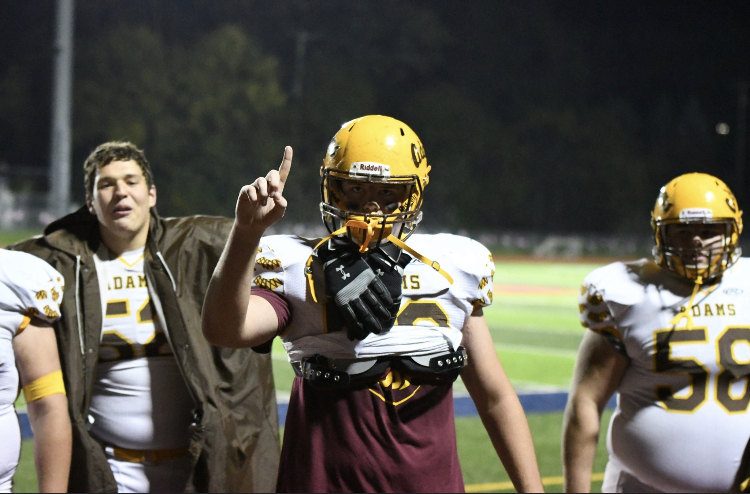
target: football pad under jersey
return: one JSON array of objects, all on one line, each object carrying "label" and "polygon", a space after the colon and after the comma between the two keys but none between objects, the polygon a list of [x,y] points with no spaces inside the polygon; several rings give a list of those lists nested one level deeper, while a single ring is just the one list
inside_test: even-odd
[{"label": "football pad under jersey", "polygon": [[60,311],[59,306],[63,297],[64,281],[62,275],[41,259],[26,253],[0,249],[0,491],[10,490],[10,482],[18,461],[18,455],[20,448],[20,431],[18,421],[14,412],[14,403],[18,395],[19,377],[16,366],[13,350],[13,339],[19,332],[23,331],[34,317],[51,323],[59,318]]},{"label": "football pad under jersey", "polygon": [[377,335],[371,334],[361,341],[349,341],[344,327],[336,326],[337,319],[327,312],[337,310],[324,294],[322,268],[317,259],[312,263],[313,277],[318,303],[313,302],[304,269],[307,261],[317,241],[294,236],[282,235],[263,237],[257,254],[253,286],[272,290],[284,296],[291,306],[292,321],[280,336],[291,361],[297,361],[304,357],[318,354],[333,358],[367,358],[388,355],[425,355],[456,349],[460,345],[462,327],[474,308],[491,305],[494,265],[490,252],[479,243],[468,238],[449,234],[425,235],[414,234],[407,240],[407,244],[418,252],[439,263],[454,279],[452,286],[441,274],[415,258],[405,267],[402,282],[402,302],[394,327],[389,331]]},{"label": "football pad under jersey", "polygon": [[[410,374],[391,369],[379,382],[344,390],[323,391],[299,377],[295,378],[290,397],[277,488],[277,492],[428,492],[442,490],[458,492],[464,489],[456,447],[451,384],[421,384],[413,381]],[[455,280],[452,285],[436,270],[414,259],[403,269],[401,306],[393,328],[379,335],[371,334],[361,341],[351,341],[329,312],[338,310],[325,297],[322,268],[317,260],[311,266],[318,302],[313,301],[304,270],[307,261],[317,241],[288,236],[263,237],[256,259],[256,272],[252,286],[271,289],[284,296],[291,307],[291,322],[280,335],[291,361],[318,354],[335,359],[364,359],[389,355],[427,355],[456,349],[460,344],[464,325],[475,308],[492,303],[494,263],[488,250],[476,241],[455,235],[413,235],[406,241],[409,246],[441,266]]]},{"label": "football pad under jersey", "polygon": [[605,335],[630,361],[619,388],[618,404],[610,423],[607,442],[611,462],[653,488],[675,492],[726,491],[731,487],[750,436],[748,375],[750,370],[750,262],[743,258],[725,273],[720,283],[703,287],[694,294],[694,285],[685,283],[649,260],[626,263],[614,263],[595,270],[584,279],[579,301],[581,323],[587,328]]},{"label": "football pad under jersey", "polygon": [[169,342],[155,311],[144,272],[144,249],[125,253],[112,259],[104,245],[97,253],[97,273],[102,294],[103,320],[99,357],[90,410],[93,421],[90,431],[93,436],[103,443],[130,449],[161,449],[187,446],[193,402],[172,351]]}]

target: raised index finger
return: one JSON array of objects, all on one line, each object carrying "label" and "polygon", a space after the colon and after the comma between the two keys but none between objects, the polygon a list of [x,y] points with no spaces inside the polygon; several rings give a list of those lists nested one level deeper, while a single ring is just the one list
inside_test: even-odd
[{"label": "raised index finger", "polygon": [[279,170],[279,193],[283,192],[284,186],[290,171],[292,161],[293,151],[291,146],[286,146],[284,152],[283,158]]}]

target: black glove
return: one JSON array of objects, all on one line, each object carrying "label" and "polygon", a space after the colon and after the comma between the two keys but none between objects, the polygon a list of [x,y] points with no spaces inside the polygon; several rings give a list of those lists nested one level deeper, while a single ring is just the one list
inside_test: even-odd
[{"label": "black glove", "polygon": [[[385,259],[372,261],[382,273],[382,277],[377,274],[355,249],[340,248],[336,249],[323,248],[317,253],[323,262],[327,296],[332,300],[343,317],[347,330],[347,337],[351,340],[361,340],[371,333],[379,334],[392,328],[399,301],[394,302],[392,295],[394,272],[397,278],[398,296],[400,301],[400,290],[401,276],[396,268],[387,263]],[[389,281],[387,286],[383,279]]]},{"label": "black glove", "polygon": [[393,302],[389,309],[391,316],[387,324],[388,330],[392,327],[394,323],[400,307],[402,291],[403,275],[404,268],[412,259],[409,255],[404,252],[399,252],[395,245],[391,245],[395,258],[388,254],[384,248],[379,248],[369,253],[365,260],[373,271],[375,272],[388,290]]}]

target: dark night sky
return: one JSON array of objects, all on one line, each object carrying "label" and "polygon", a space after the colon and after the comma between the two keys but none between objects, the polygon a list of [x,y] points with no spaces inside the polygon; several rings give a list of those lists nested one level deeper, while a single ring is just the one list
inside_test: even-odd
[{"label": "dark night sky", "polygon": [[577,29],[589,40],[588,50],[597,61],[600,74],[597,91],[623,96],[645,109],[660,93],[667,91],[686,99],[696,95],[710,104],[706,105],[717,118],[733,118],[736,101],[736,85],[739,80],[750,78],[750,2],[684,2],[668,0],[664,1],[607,2],[585,1],[552,3],[558,16]]},{"label": "dark night sky", "polygon": [[[586,90],[605,98],[610,95],[624,96],[641,106],[646,106],[650,99],[664,91],[681,94],[686,98],[696,94],[711,100],[712,106],[734,108],[737,80],[750,78],[750,1],[696,2],[671,0],[653,1],[604,2],[596,0],[577,0],[569,2],[541,2],[549,6],[555,17],[586,41],[585,49],[597,64],[597,85]],[[29,57],[47,57],[53,33],[54,2],[33,0],[29,2],[0,2],[0,28],[2,32],[0,68],[5,68],[10,63],[29,63]],[[419,2],[433,7],[468,47],[491,43],[492,25],[504,15],[505,2],[449,2],[439,1]],[[127,17],[137,17],[169,27],[171,23],[157,3],[139,13],[124,2],[111,1],[97,2],[103,5],[95,18],[81,18],[94,10],[78,8],[77,28],[85,34],[93,30],[102,29]],[[466,18],[466,11],[475,7],[479,9],[485,24],[481,26],[461,20]],[[193,2],[184,2],[182,24],[200,23],[202,19],[187,20],[193,10],[188,6]],[[520,9],[532,9],[537,2],[524,2]],[[175,33],[181,34],[180,27],[174,24]],[[309,19],[308,25],[315,25],[315,19]],[[24,46],[34,47],[31,54]],[[203,22],[220,22],[219,18]]]},{"label": "dark night sky", "polygon": [[[504,125],[516,125],[529,107],[546,108],[562,114],[567,107],[577,109],[627,107],[617,116],[634,120],[622,123],[628,136],[634,136],[633,154],[662,166],[645,174],[646,187],[654,187],[699,162],[699,157],[685,167],[679,153],[693,153],[693,149],[683,145],[696,135],[705,140],[703,150],[710,159],[706,171],[731,180],[736,175],[738,84],[750,79],[750,1],[695,2],[674,0],[611,2],[596,0],[552,1],[475,0],[471,1],[436,0],[384,1],[369,9],[341,0],[309,3],[305,0],[178,0],[76,0],[76,34],[78,54],[89,40],[99,39],[119,25],[147,25],[168,44],[190,44],[202,35],[227,22],[239,22],[264,50],[278,60],[279,78],[285,92],[291,91],[294,69],[295,33],[306,29],[319,35],[308,52],[341,53],[345,67],[357,56],[367,62],[358,66],[372,71],[368,74],[350,74],[355,77],[374,77],[376,111],[402,113],[419,90],[439,83],[458,89],[477,107]],[[49,132],[55,1],[0,1],[0,79],[18,73],[29,87],[31,105],[13,105],[13,95],[0,93],[0,161],[45,168],[49,154]],[[382,30],[400,24],[422,29],[421,19],[404,17],[403,13],[427,12],[436,18],[450,40],[440,46],[440,63],[428,59],[433,68],[411,71],[401,62],[387,65],[400,71],[391,78],[378,74],[377,64],[389,56],[420,62],[419,56],[431,57],[431,53],[405,54],[379,45],[388,41],[369,33],[371,46],[355,37],[357,28],[371,24]],[[731,132],[721,137],[713,129],[718,122],[728,122]],[[750,191],[750,179],[735,186],[739,196]],[[672,149],[658,156],[669,132]],[[636,206],[640,209],[653,201],[651,192]],[[335,44],[340,35],[353,45]],[[682,131],[686,137],[681,141],[673,135]],[[88,141],[79,148],[91,149]],[[415,37],[423,42],[428,36]]]},{"label": "dark night sky", "polygon": [[[736,118],[737,88],[738,81],[750,79],[750,1],[696,2],[672,0],[652,1],[604,2],[596,0],[577,0],[569,2],[525,2],[519,9],[533,11],[540,3],[548,6],[554,17],[580,38],[582,48],[595,65],[593,82],[578,89],[582,97],[603,99],[624,98],[631,102],[636,110],[646,112],[662,94],[667,93],[686,101],[693,97],[700,99],[711,120],[732,122]],[[54,14],[54,2],[34,0],[28,2],[9,1],[0,3],[0,70],[6,70],[9,65],[34,65],[36,69],[33,85],[39,86],[38,95],[48,97],[44,92],[49,90]],[[481,50],[481,46],[491,46],[496,34],[492,29],[506,13],[509,2],[450,2],[439,0],[419,3],[433,7],[460,41],[455,53],[460,58],[454,61],[458,66],[462,63],[482,64],[492,73],[493,63],[471,57],[478,52],[489,58],[493,54]],[[172,23],[158,2],[145,2],[147,8],[136,11],[130,2],[104,1],[99,9],[83,8],[84,0],[78,0],[77,37],[81,37],[128,18],[137,18],[163,26],[175,36],[186,35],[196,23],[222,22],[219,12],[214,19],[190,19],[194,2],[184,2],[178,22]],[[292,40],[286,48],[277,45],[272,48],[282,55],[292,55]],[[316,19],[303,19],[300,23],[315,27]],[[291,66],[290,60],[282,60],[282,68]],[[259,6],[257,13],[261,15],[263,2],[253,2]],[[533,51],[533,45],[521,47]],[[549,80],[550,86],[560,81]],[[474,9],[477,17],[469,15]]]}]

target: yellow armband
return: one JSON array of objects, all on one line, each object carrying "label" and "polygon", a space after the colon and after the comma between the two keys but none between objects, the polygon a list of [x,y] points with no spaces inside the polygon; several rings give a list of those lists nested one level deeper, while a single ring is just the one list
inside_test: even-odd
[{"label": "yellow armband", "polygon": [[58,370],[41,377],[23,387],[25,399],[27,403],[58,393],[66,395],[64,384],[62,376],[62,371]]}]

